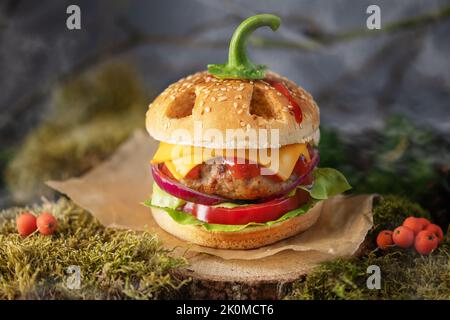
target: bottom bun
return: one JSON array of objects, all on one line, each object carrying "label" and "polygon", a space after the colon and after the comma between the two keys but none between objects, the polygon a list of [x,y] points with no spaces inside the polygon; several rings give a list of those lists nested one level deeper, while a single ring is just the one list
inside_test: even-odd
[{"label": "bottom bun", "polygon": [[200,226],[188,225],[183,225],[174,221],[167,212],[161,209],[151,208],[152,213],[155,220],[162,229],[175,236],[190,243],[208,247],[224,249],[252,249],[257,248],[274,243],[292,236],[304,231],[312,226],[318,219],[321,210],[310,210],[304,214],[270,226],[256,226],[243,229],[245,230],[228,232],[222,231],[209,231]]}]

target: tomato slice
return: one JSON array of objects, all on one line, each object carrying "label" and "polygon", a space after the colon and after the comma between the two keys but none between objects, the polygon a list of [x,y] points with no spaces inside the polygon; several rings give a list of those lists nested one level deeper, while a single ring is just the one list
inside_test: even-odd
[{"label": "tomato slice", "polygon": [[304,156],[305,155],[301,155],[297,161],[293,170],[297,175],[301,176],[310,171],[309,164]]},{"label": "tomato slice", "polygon": [[174,180],[176,180],[175,178],[167,167],[164,163],[160,164],[159,163],[159,168],[161,171],[163,173],[170,178]]},{"label": "tomato slice", "polygon": [[201,169],[202,165],[200,164],[190,170],[189,172],[185,177],[185,178],[192,179],[199,179],[200,177]]},{"label": "tomato slice", "polygon": [[[227,168],[230,172],[233,177],[237,179],[248,179],[253,178],[260,175],[261,169],[259,165],[258,164],[246,163],[241,163],[243,164],[238,163],[237,159],[236,158],[231,161],[227,160],[226,166]],[[244,162],[246,161],[248,160],[244,160]]]},{"label": "tomato slice", "polygon": [[309,193],[303,190],[298,189],[295,195],[291,197],[272,200],[265,203],[258,204],[254,204],[232,208],[216,207],[190,202],[186,203],[183,208],[183,211],[190,213],[201,220],[209,223],[231,225],[243,225],[251,222],[262,223],[275,220],[279,218],[286,213],[299,207],[309,200]]}]

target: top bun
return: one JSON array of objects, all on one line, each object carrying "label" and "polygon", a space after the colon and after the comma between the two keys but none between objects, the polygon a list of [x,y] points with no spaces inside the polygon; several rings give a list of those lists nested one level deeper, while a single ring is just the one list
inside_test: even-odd
[{"label": "top bun", "polygon": [[[317,143],[319,138],[319,108],[309,93],[305,90],[286,78],[272,72],[266,72],[266,80],[280,82],[288,88],[292,97],[301,108],[303,119],[299,125],[296,121],[294,115],[289,110],[289,100],[267,82],[263,80],[218,79],[207,72],[199,72],[182,79],[166,88],[150,105],[146,115],[146,128],[150,135],[157,140],[173,144],[220,149],[251,148],[249,149],[278,148],[285,145],[313,141]],[[238,139],[234,136],[226,133],[230,129],[241,129],[240,132],[247,132],[251,129],[267,129],[267,138],[255,140],[250,138]],[[279,139],[271,139],[271,129],[278,129]],[[212,129],[209,135],[204,135],[208,129]],[[217,139],[217,134],[221,135],[222,139]]]}]

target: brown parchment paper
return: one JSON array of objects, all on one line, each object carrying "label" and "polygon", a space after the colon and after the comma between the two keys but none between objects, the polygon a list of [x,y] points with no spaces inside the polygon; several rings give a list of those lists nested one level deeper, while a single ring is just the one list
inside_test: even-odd
[{"label": "brown parchment paper", "polygon": [[349,197],[339,196],[318,203],[312,210],[321,210],[320,216],[316,224],[306,231],[296,236],[262,248],[250,250],[228,250],[203,247],[185,242],[167,233],[160,228],[153,219],[149,208],[145,207],[141,203],[150,197],[152,184],[149,161],[156,150],[158,143],[147,135],[143,130],[135,132],[132,137],[121,146],[109,159],[79,178],[72,178],[65,181],[47,181],[50,187],[68,196],[77,204],[90,212],[106,227],[123,228],[137,230],[145,230],[156,233],[165,247],[185,252],[188,247],[190,252],[206,253],[225,259],[253,260],[268,257],[289,250],[321,254],[327,257],[351,256],[358,248],[372,225],[372,207],[373,195],[361,195]]}]

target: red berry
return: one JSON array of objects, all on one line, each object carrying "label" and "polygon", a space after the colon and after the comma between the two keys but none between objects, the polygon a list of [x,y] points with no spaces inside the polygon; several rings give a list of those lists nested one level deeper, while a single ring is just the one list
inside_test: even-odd
[{"label": "red berry", "polygon": [[392,236],[393,232],[389,230],[382,230],[378,235],[376,241],[377,245],[379,248],[384,250],[387,249],[394,244],[393,241]]},{"label": "red berry", "polygon": [[18,233],[23,237],[25,237],[29,235],[34,232],[37,228],[36,221],[36,217],[32,214],[28,212],[24,212],[19,216],[18,217],[16,221],[16,225]]},{"label": "red berry", "polygon": [[430,226],[431,222],[427,219],[422,217],[416,219],[421,223],[423,231],[429,224]]},{"label": "red berry", "polygon": [[423,230],[416,236],[415,243],[415,248],[417,252],[423,255],[427,255],[437,248],[439,241],[437,237],[432,231],[428,230]]},{"label": "red berry", "polygon": [[411,216],[407,218],[404,221],[402,225],[410,229],[414,232],[414,235],[416,235],[421,231],[423,230],[423,226],[421,222],[415,217]]},{"label": "red berry", "polygon": [[393,242],[400,247],[404,248],[408,248],[409,247],[413,244],[414,240],[414,232],[410,229],[404,226],[399,226],[394,230],[393,235]]},{"label": "red berry", "polygon": [[438,239],[438,240],[440,244],[443,240],[444,235],[442,230],[438,225],[434,224],[430,224],[424,229],[433,232]]},{"label": "red berry", "polygon": [[47,212],[42,212],[38,217],[36,221],[37,227],[39,232],[44,235],[50,235],[54,233],[57,227],[57,221],[55,217],[49,213]]}]

